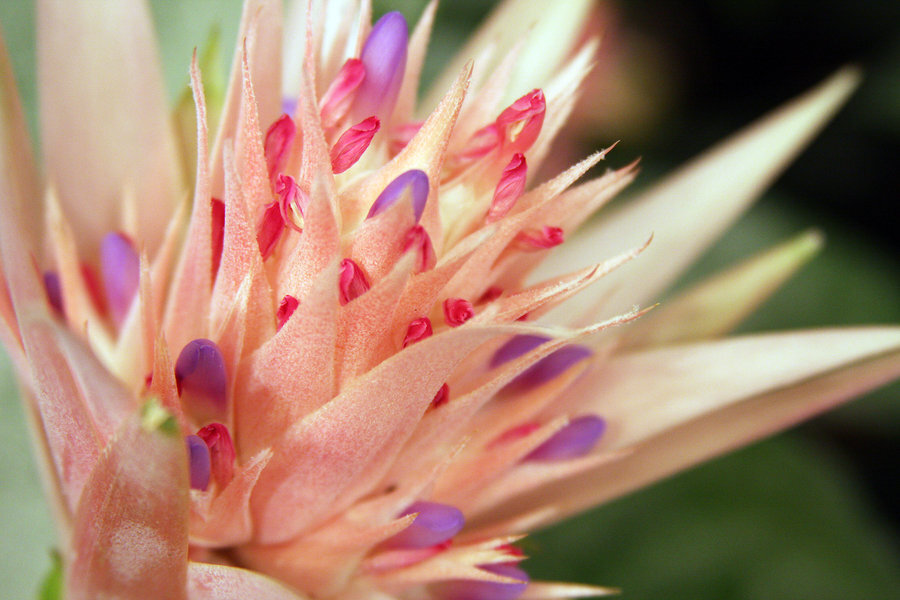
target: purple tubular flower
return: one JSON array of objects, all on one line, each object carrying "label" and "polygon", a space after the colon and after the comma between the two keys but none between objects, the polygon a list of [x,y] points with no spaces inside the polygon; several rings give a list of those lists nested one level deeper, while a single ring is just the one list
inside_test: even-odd
[{"label": "purple tubular flower", "polygon": [[54,271],[46,271],[43,275],[44,286],[48,301],[52,308],[60,314],[64,314],[64,306],[60,279],[58,274]]},{"label": "purple tubular flower", "polygon": [[388,184],[372,205],[366,218],[372,218],[385,211],[408,191],[411,197],[415,219],[417,223],[423,214],[429,191],[429,180],[427,174],[420,170],[413,170],[404,172]]},{"label": "purple tubular flower", "polygon": [[206,443],[201,438],[196,435],[190,435],[185,438],[188,452],[188,458],[190,481],[190,488],[204,491],[208,488],[211,475],[211,458],[209,449]]},{"label": "purple tubular flower", "polygon": [[435,591],[439,597],[445,600],[514,600],[524,593],[530,579],[527,573],[513,563],[500,563],[499,564],[479,565],[480,569],[499,575],[516,579],[520,583],[504,583],[474,580],[452,580],[435,586]]},{"label": "purple tubular flower", "polygon": [[524,460],[533,461],[548,461],[569,459],[583,456],[589,453],[597,443],[606,429],[606,421],[600,417],[593,415],[587,415],[572,420],[563,428],[528,455]]},{"label": "purple tubular flower", "polygon": [[178,356],[175,367],[175,376],[179,394],[186,410],[201,423],[212,421],[225,421],[228,405],[227,401],[228,383],[224,359],[220,350],[214,342],[206,339],[195,339],[187,344]]},{"label": "purple tubular flower", "polygon": [[100,250],[101,260],[101,270],[107,302],[114,322],[120,324],[124,321],[138,288],[140,273],[140,258],[131,241],[124,235],[117,232],[106,234],[102,241]]},{"label": "purple tubular flower", "polygon": [[376,116],[385,122],[389,119],[393,110],[404,76],[407,58],[408,28],[405,18],[398,12],[388,12],[373,27],[363,47],[360,58],[365,70],[365,77],[359,86],[353,107],[354,122],[372,116]]},{"label": "purple tubular flower", "polygon": [[495,368],[503,364],[513,360],[533,350],[550,339],[549,337],[523,334],[514,336],[506,343],[495,352],[489,364],[490,368]]},{"label": "purple tubular flower", "polygon": [[292,116],[295,114],[298,102],[297,98],[291,97],[282,97],[282,113]]},{"label": "purple tubular flower", "polygon": [[449,540],[461,530],[464,524],[464,517],[461,511],[453,506],[437,503],[420,501],[413,504],[404,511],[400,516],[404,516],[417,513],[416,518],[411,525],[387,542],[390,547],[401,548],[423,548],[437,545]]},{"label": "purple tubular flower", "polygon": [[[583,346],[572,345],[563,347],[542,359],[524,371],[510,382],[510,386],[536,387],[560,375],[576,363],[591,356],[593,351]],[[550,340],[549,337],[534,335],[517,335],[512,338],[495,352],[489,363],[491,369],[513,360],[531,351]]]},{"label": "purple tubular flower", "polygon": [[563,347],[542,359],[518,375],[509,385],[522,386],[527,388],[541,385],[559,376],[575,364],[593,355],[591,350],[583,346],[572,345]]}]

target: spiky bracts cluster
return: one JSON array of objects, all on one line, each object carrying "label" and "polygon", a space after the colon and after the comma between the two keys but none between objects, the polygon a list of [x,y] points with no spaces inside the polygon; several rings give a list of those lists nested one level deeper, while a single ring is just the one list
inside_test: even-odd
[{"label": "spiky bracts cluster", "polygon": [[[43,100],[47,177],[43,245],[33,200],[40,195],[7,65],[3,65],[3,271],[0,330],[21,374],[55,490],[70,597],[265,598],[439,598],[465,600],[603,595],[601,587],[529,582],[514,542],[524,533],[795,421],[897,374],[897,330],[806,333],[703,342],[726,331],[816,249],[817,236],[805,235],[702,285],[625,328],[610,328],[640,316],[632,302],[649,302],[737,213],[845,96],[855,77],[845,72],[683,172],[583,238],[555,249],[557,276],[533,276],[542,259],[634,177],[634,164],[576,186],[577,179],[606,156],[603,150],[539,186],[531,178],[569,112],[594,50],[592,42],[566,56],[510,38],[508,23],[514,14],[528,22],[533,38],[571,39],[588,2],[567,3],[561,19],[543,20],[528,1],[505,2],[464,54],[477,60],[460,64],[420,120],[415,95],[436,4],[429,5],[411,36],[402,15],[390,13],[371,26],[366,2],[331,2],[299,10],[282,55],[280,1],[247,1],[232,75],[218,126],[210,120],[197,60],[190,69],[198,132],[192,201],[178,206],[178,166],[152,74],[141,71],[143,87],[112,86],[132,64],[74,49],[65,63],[53,54],[67,48],[60,23],[131,44],[137,59],[152,54],[145,9],[131,0],[104,12],[91,3],[41,3],[43,91],[63,89]],[[73,106],[93,124],[111,116],[131,119],[126,140],[91,136],[84,157],[70,151]],[[88,88],[71,76],[82,63],[96,70]],[[562,302],[594,282],[581,305]],[[523,73],[540,78],[541,87],[522,86]],[[95,199],[108,210],[84,210],[85,198]]]}]

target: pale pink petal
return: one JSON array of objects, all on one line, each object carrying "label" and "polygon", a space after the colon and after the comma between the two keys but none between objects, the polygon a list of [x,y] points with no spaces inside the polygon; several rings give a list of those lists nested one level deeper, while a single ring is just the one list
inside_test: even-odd
[{"label": "pale pink petal", "polygon": [[407,527],[413,519],[409,516],[390,520],[385,523],[365,523],[343,516],[291,542],[277,546],[264,545],[244,547],[241,551],[241,558],[255,568],[310,591],[318,597],[333,597],[345,587],[366,554],[371,548],[395,535]]},{"label": "pale pink petal", "polygon": [[[507,516],[533,511],[536,506],[554,506],[553,520],[626,493],[719,454],[738,447],[792,425],[900,376],[900,329],[860,328],[856,329],[762,335],[630,354],[612,361],[584,384],[596,395],[590,410],[609,419],[608,437],[600,443],[599,451],[628,446],[629,453],[587,474],[561,482],[505,504],[503,514]],[[477,524],[488,523],[493,516],[487,516]],[[604,380],[598,387],[596,376]]]},{"label": "pale pink petal", "polygon": [[859,74],[851,68],[839,72],[814,89],[760,120],[729,140],[715,147],[612,215],[597,221],[555,252],[542,267],[547,273],[585,263],[593,257],[614,253],[623,244],[635,244],[653,232],[657,241],[641,259],[581,296],[567,311],[577,317],[596,303],[598,298],[615,288],[606,306],[612,312],[653,299],[737,218],[754,198],[775,178],[833,114],[857,85]]},{"label": "pale pink petal", "polygon": [[[41,226],[40,203],[35,201],[40,195],[40,184],[32,153],[31,141],[28,133],[13,71],[1,32],[0,32],[0,150],[3,169],[0,183],[3,187],[2,193],[9,198],[21,216],[22,229],[18,232],[24,241],[38,257],[43,252],[38,243],[40,238]],[[16,189],[6,189],[9,185]]]},{"label": "pale pink petal", "polygon": [[438,0],[431,0],[423,11],[409,40],[406,67],[397,101],[392,116],[391,126],[401,124],[413,120],[420,81],[421,70],[424,64],[428,42],[430,38],[435,14],[438,7]]},{"label": "pale pink petal", "polygon": [[[209,313],[213,281],[213,220],[211,175],[207,160],[201,159],[209,155],[207,113],[203,87],[195,52],[191,65],[191,84],[196,110],[197,132],[197,159],[194,196],[186,238],[173,279],[170,285],[165,317],[165,330],[170,342],[178,350],[192,339],[209,337]],[[173,234],[180,233],[179,221],[172,221],[168,231]],[[163,284],[162,262],[154,266],[159,278],[158,283]],[[166,241],[172,240],[173,236],[166,235]]]},{"label": "pale pink petal", "polygon": [[213,196],[221,197],[224,190],[222,186],[222,160],[225,141],[235,138],[240,121],[238,117],[243,94],[243,54],[247,53],[250,75],[256,90],[260,123],[268,124],[273,122],[281,111],[281,90],[282,0],[247,0],[244,5],[229,79],[230,83],[226,96],[210,159],[212,168]]},{"label": "pale pink petal", "polygon": [[70,560],[66,564],[66,596],[75,599],[152,597],[176,600],[186,597],[188,483],[185,445],[173,419],[156,415],[145,407],[140,414],[134,413],[123,425],[113,440],[96,462],[75,513]]},{"label": "pale pink petal", "polygon": [[187,571],[187,597],[191,600],[249,600],[253,599],[278,600],[304,600],[304,597],[284,586],[276,581],[258,573],[240,568],[221,565],[190,562]]},{"label": "pale pink petal", "polygon": [[250,357],[247,372],[236,395],[237,403],[236,409],[238,445],[243,456],[248,456],[273,443],[293,424],[324,404],[334,394],[334,357],[338,318],[338,271],[336,260],[331,266],[322,270],[312,288],[282,328]]},{"label": "pale pink petal", "polygon": [[119,228],[122,192],[129,187],[136,195],[141,238],[152,253],[161,240],[169,213],[180,196],[179,164],[168,114],[150,14],[146,4],[138,0],[123,0],[115,3],[71,2],[64,0],[40,0],[37,12],[38,46],[38,74],[44,162],[47,179],[56,187],[77,238],[83,241],[85,258],[95,259],[101,236]]},{"label": "pale pink petal", "polygon": [[[242,65],[241,76],[242,90],[239,114],[240,124],[236,134],[235,145],[236,161],[245,199],[247,215],[255,215],[271,202],[273,197],[264,149],[260,118],[258,111],[257,100],[247,55],[245,52],[242,56]],[[262,122],[262,126],[268,128],[271,122]]]},{"label": "pale pink petal", "polygon": [[[317,521],[348,506],[358,498],[344,492],[351,487],[362,491],[379,481],[388,465],[386,457],[396,453],[451,371],[477,346],[505,331],[503,327],[462,327],[448,330],[410,346],[355,380],[332,401],[294,425],[275,448],[275,455],[262,475],[251,502],[260,541],[271,543],[289,539]],[[303,512],[294,511],[293,506],[304,506]]]},{"label": "pale pink petal", "polygon": [[621,594],[621,589],[588,585],[538,581],[530,583],[524,593],[520,596],[518,600],[550,600],[566,598],[595,598]]},{"label": "pale pink petal", "polygon": [[556,5],[551,12],[544,4],[526,0],[506,0],[494,9],[452,61],[448,63],[441,75],[436,79],[425,99],[424,105],[429,108],[436,105],[443,91],[450,87],[454,77],[467,61],[479,56],[485,47],[492,45],[499,49],[492,54],[498,62],[506,54],[506,49],[513,47],[522,37],[527,38],[507,88],[504,103],[509,103],[530,89],[541,86],[552,77],[578,40],[578,35],[591,4],[590,0],[572,0]]},{"label": "pale pink petal", "polygon": [[190,533],[191,543],[201,546],[220,547],[233,546],[249,542],[252,534],[252,523],[249,507],[249,498],[262,470],[271,458],[271,451],[266,450],[249,460],[247,464],[237,470],[232,481],[211,500],[208,505],[199,510],[193,505],[190,517]]},{"label": "pale pink petal", "polygon": [[238,292],[248,279],[247,288],[244,292],[247,304],[245,309],[235,316],[240,322],[241,331],[246,333],[246,339],[242,341],[241,352],[235,355],[235,359],[256,348],[273,334],[275,329],[275,309],[270,288],[264,271],[255,232],[248,215],[243,189],[230,148],[226,146],[224,155],[226,179],[225,210],[225,226],[222,255],[219,272],[213,290],[212,298],[211,325],[213,332],[221,332],[229,314],[234,314],[235,306],[240,299]]},{"label": "pale pink petal", "polygon": [[707,279],[663,304],[626,331],[620,347],[631,349],[638,347],[654,346],[715,337],[731,330],[772,294],[798,269],[817,254],[823,243],[822,234],[811,230]]}]

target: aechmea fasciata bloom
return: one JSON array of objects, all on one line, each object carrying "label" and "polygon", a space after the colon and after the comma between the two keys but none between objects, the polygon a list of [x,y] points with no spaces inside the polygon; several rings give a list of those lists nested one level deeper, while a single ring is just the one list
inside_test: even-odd
[{"label": "aechmea fasciata bloom", "polygon": [[53,494],[68,598],[422,598],[468,600],[581,597],[608,593],[602,588],[530,581],[515,543],[524,533],[794,423],[900,374],[900,329],[883,327],[720,338],[810,255],[819,238],[806,234],[653,308],[657,297],[801,148],[851,91],[858,76],[847,69],[710,152],[613,214],[579,227],[637,175],[634,163],[583,183],[578,180],[611,150],[601,150],[546,182],[533,179],[570,111],[597,44],[570,49],[588,1],[563,3],[557,8],[523,0],[505,1],[422,103],[415,98],[436,4],[432,2],[411,32],[400,13],[388,13],[372,25],[366,1],[295,2],[283,32],[280,0],[247,0],[220,121],[211,122],[197,58],[190,69],[196,118],[196,166],[188,174],[165,108],[147,8],[138,0],[105,3],[40,0],[38,5],[43,177],[32,159],[8,62],[2,58],[0,118],[2,273],[0,332],[20,377]]}]

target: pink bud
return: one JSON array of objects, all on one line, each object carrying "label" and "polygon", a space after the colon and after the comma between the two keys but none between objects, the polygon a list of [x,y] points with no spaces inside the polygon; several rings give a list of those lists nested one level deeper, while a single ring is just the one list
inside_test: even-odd
[{"label": "pink bud", "polygon": [[212,269],[212,280],[215,280],[220,264],[222,254],[224,238],[225,204],[222,200],[215,198],[211,198],[211,210],[212,222],[211,227],[212,259],[211,263]]},{"label": "pink bud", "polygon": [[268,129],[265,137],[264,150],[270,180],[274,181],[283,168],[290,153],[291,146],[296,133],[296,127],[292,118],[287,114],[282,114]]},{"label": "pink bud", "polygon": [[445,382],[438,391],[430,404],[430,408],[436,408],[448,402],[449,400],[449,385]]},{"label": "pink bud", "polygon": [[299,186],[291,176],[280,174],[276,180],[275,189],[276,193],[279,197],[279,206],[282,219],[285,225],[298,232],[302,232],[302,228],[295,223],[294,218],[290,215],[291,205],[299,213],[301,217],[305,216],[310,200],[309,196]]},{"label": "pink bud", "polygon": [[564,243],[564,232],[562,228],[550,226],[545,226],[539,231],[523,231],[516,235],[515,241],[522,250],[538,250],[550,248],[558,245]]},{"label": "pink bud", "polygon": [[474,316],[474,310],[472,304],[467,300],[460,298],[449,298],[444,301],[443,306],[446,323],[452,327],[460,326]]},{"label": "pink bud", "polygon": [[546,102],[542,90],[536,88],[514,102],[500,114],[496,121],[504,135],[505,144],[508,149],[518,152],[524,152],[530,148],[536,140],[540,132],[546,112]]},{"label": "pink bud", "polygon": [[340,267],[339,287],[341,305],[345,305],[358,297],[367,291],[370,287],[365,275],[362,270],[355,262],[350,259],[342,259]]},{"label": "pink bud", "polygon": [[264,213],[259,223],[257,230],[257,240],[261,257],[265,260],[272,254],[277,243],[280,239],[284,228],[284,221],[280,204],[277,200],[266,205]]},{"label": "pink bud", "polygon": [[323,126],[327,129],[335,126],[347,113],[356,95],[357,90],[367,74],[361,60],[356,58],[351,58],[346,61],[322,98],[320,112]]},{"label": "pink bud", "polygon": [[431,336],[433,332],[431,322],[427,317],[421,317],[410,322],[407,332],[402,345],[404,348]]},{"label": "pink bud", "polygon": [[414,225],[406,234],[404,238],[403,253],[414,250],[420,253],[420,260],[418,270],[420,272],[426,271],[434,267],[436,263],[436,255],[430,237],[422,225]]},{"label": "pink bud", "polygon": [[343,133],[332,148],[330,154],[332,170],[336,174],[344,172],[357,162],[368,147],[373,137],[380,130],[380,122],[377,117],[372,116],[351,127]]},{"label": "pink bud", "polygon": [[277,328],[279,331],[289,319],[299,305],[299,301],[294,297],[290,295],[285,295],[281,301],[276,315],[277,321]]},{"label": "pink bud", "polygon": [[236,454],[232,439],[226,426],[220,423],[214,422],[202,428],[197,432],[197,436],[204,441],[209,450],[212,476],[218,484],[220,489],[228,485],[233,477]]},{"label": "pink bud", "polygon": [[524,191],[527,173],[527,163],[523,154],[516,153],[504,169],[495,190],[492,202],[486,218],[489,223],[499,220],[511,210]]}]

